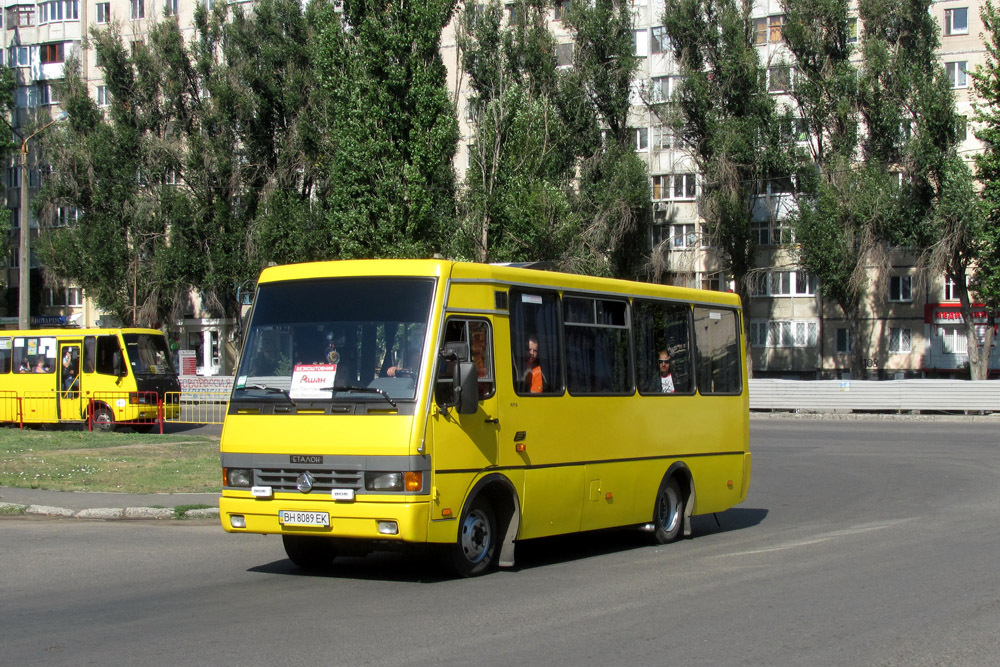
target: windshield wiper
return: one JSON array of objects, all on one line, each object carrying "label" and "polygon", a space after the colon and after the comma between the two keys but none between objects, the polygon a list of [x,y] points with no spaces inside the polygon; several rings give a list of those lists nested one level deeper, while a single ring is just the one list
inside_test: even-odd
[{"label": "windshield wiper", "polygon": [[281,388],[258,384],[250,384],[244,386],[243,389],[251,389],[264,391],[271,394],[278,394],[280,395],[293,405],[297,405],[290,397],[287,390]]},{"label": "windshield wiper", "polygon": [[376,394],[381,396],[395,408],[397,407],[397,403],[391,398],[387,392],[381,389],[369,387],[347,386],[332,386],[330,387],[325,387],[321,390],[337,392],[343,391]]}]

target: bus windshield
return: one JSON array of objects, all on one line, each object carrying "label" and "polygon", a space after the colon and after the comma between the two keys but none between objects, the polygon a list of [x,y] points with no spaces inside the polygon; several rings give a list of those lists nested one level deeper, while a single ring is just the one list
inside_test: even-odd
[{"label": "bus windshield", "polygon": [[273,401],[376,400],[413,400],[418,383],[434,287],[433,279],[373,277],[292,281],[259,285],[233,394],[233,400]]},{"label": "bus windshield", "polygon": [[123,333],[122,336],[124,340],[133,375],[175,375],[165,338],[161,335]]}]

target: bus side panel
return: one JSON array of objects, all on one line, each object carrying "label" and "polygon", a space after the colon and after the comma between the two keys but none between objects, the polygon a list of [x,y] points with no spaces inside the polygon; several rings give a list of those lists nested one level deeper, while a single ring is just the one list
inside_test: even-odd
[{"label": "bus side panel", "polygon": [[525,472],[525,491],[522,500],[522,518],[519,538],[524,539],[575,532],[581,530],[585,466],[558,466],[530,469]]},{"label": "bus side panel", "polygon": [[698,515],[724,511],[739,503],[743,495],[742,486],[745,456],[738,454],[721,454],[716,456],[708,456],[695,458],[685,461],[692,473],[695,487],[695,499],[691,514]]}]

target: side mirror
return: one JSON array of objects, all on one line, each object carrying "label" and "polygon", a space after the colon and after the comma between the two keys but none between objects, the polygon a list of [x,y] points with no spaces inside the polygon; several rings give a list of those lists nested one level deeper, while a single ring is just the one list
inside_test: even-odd
[{"label": "side mirror", "polygon": [[475,414],[478,410],[478,375],[475,365],[469,361],[469,348],[466,342],[447,342],[441,354],[439,362],[439,373],[436,390],[437,400],[440,406],[447,409],[453,407],[461,414]]}]

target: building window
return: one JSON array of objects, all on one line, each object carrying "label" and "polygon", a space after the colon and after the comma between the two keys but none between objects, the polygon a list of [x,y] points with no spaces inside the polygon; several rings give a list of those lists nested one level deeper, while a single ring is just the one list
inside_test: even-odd
[{"label": "building window", "polygon": [[890,276],[889,300],[895,302],[908,302],[912,301],[912,277],[907,275],[905,276]]},{"label": "building window", "polygon": [[670,127],[663,125],[655,125],[653,128],[653,148],[660,150],[669,150],[675,147],[676,141],[673,131]]},{"label": "building window", "polygon": [[963,142],[967,140],[968,132],[968,118],[965,116],[959,116],[956,121],[956,141]]},{"label": "building window", "polygon": [[6,13],[7,30],[13,30],[19,27],[29,27],[34,25],[35,21],[35,5],[17,5],[19,6],[8,7]]},{"label": "building window", "polygon": [[675,93],[682,79],[678,76],[664,76],[662,77],[653,77],[650,82],[650,102],[657,103],[668,102]]},{"label": "building window", "polygon": [[[556,0],[554,8],[554,20],[563,20],[571,7],[571,0]],[[175,4],[176,0],[174,0]]]},{"label": "building window", "polygon": [[40,44],[40,59],[42,64],[60,63],[64,62],[64,44],[61,42],[56,43]]},{"label": "building window", "polygon": [[97,101],[97,105],[100,107],[104,107],[109,106],[110,102],[110,96],[106,85],[99,85],[96,87]]},{"label": "building window", "polygon": [[969,33],[968,18],[968,7],[961,8],[945,9],[945,16],[944,34],[947,36],[956,35],[966,35]]},{"label": "building window", "polygon": [[710,274],[704,274],[701,283],[701,288],[705,290],[718,291],[728,291],[729,287],[729,281],[727,276],[722,271]]},{"label": "building window", "polygon": [[633,130],[635,138],[635,147],[636,151],[646,151],[648,148],[648,137],[649,133],[648,128],[638,128]]},{"label": "building window", "polygon": [[818,288],[818,279],[803,271],[769,271],[754,273],[750,280],[750,293],[752,297],[788,297],[815,296]]},{"label": "building window", "polygon": [[696,176],[693,172],[683,174],[672,174],[653,176],[653,200],[693,200],[696,195]]},{"label": "building window", "polygon": [[179,0],[165,0],[164,5],[164,16],[178,16],[178,4]]},{"label": "building window", "polygon": [[781,42],[783,38],[782,32],[785,21],[785,15],[774,15],[764,18],[754,19],[755,43],[757,45],[775,44]]},{"label": "building window", "polygon": [[572,67],[573,63],[574,49],[573,43],[556,44],[556,60],[557,67],[563,68]]},{"label": "building window", "polygon": [[750,333],[751,345],[758,347],[777,348],[793,348],[816,347],[818,343],[819,322],[815,321],[773,320],[750,321]]},{"label": "building window", "polygon": [[670,49],[668,35],[665,26],[655,26],[651,28],[651,38],[650,47],[651,53],[656,54],[666,53]]},{"label": "building window", "polygon": [[849,18],[847,24],[847,39],[848,43],[856,43],[858,40],[858,20],[855,16],[855,18]]},{"label": "building window", "polygon": [[82,297],[80,288],[61,288],[47,288],[45,296],[46,301],[46,305],[55,307],[78,306],[82,305]]},{"label": "building window", "polygon": [[958,299],[955,281],[951,278],[946,276],[944,280],[944,300],[949,301]]},{"label": "building window", "polygon": [[145,17],[144,0],[130,0],[130,18],[134,20],[137,19],[141,19]]},{"label": "building window", "polygon": [[786,92],[792,89],[792,67],[785,65],[768,68],[768,91],[773,93]]},{"label": "building window", "polygon": [[851,351],[851,334],[850,329],[844,328],[837,328],[836,332],[835,349],[838,354],[849,354]]},{"label": "building window", "polygon": [[889,330],[889,338],[888,347],[890,353],[911,353],[911,330],[907,328],[901,328],[891,327]]},{"label": "building window", "polygon": [[102,2],[96,4],[96,22],[99,24],[105,24],[110,22],[110,2]]},{"label": "building window", "polygon": [[671,246],[678,249],[685,248],[692,248],[696,246],[695,229],[695,224],[676,224],[670,226],[671,232]]},{"label": "building window", "polygon": [[76,223],[79,219],[79,211],[76,207],[68,206],[63,207],[57,207],[53,222],[53,227],[64,227]]},{"label": "building window", "polygon": [[951,84],[951,88],[964,88],[968,87],[967,74],[967,61],[945,62],[946,74]]},{"label": "building window", "polygon": [[634,48],[634,55],[638,57],[645,57],[648,55],[649,45],[649,36],[647,30],[636,30],[634,33],[634,40],[633,44]]},{"label": "building window", "polygon": [[758,245],[785,245],[794,243],[794,231],[788,219],[781,219],[771,220],[766,218],[761,220],[754,220],[752,223],[752,233],[755,240]]},{"label": "building window", "polygon": [[30,51],[28,46],[12,46],[9,48],[8,59],[9,67],[28,67],[30,64]]}]

